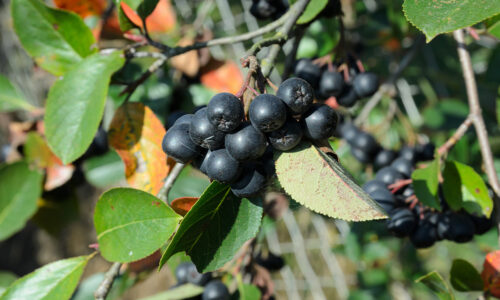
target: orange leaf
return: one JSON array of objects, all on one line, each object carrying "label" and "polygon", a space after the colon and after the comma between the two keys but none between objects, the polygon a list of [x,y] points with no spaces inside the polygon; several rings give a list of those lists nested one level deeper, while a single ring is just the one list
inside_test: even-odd
[{"label": "orange leaf", "polygon": [[[146,19],[146,23],[148,31],[152,33],[157,32],[167,32],[172,29],[175,25],[176,21],[176,16],[171,4],[169,0],[160,0],[157,5],[155,9]],[[123,2],[121,2],[121,7],[126,16],[130,19],[129,20],[137,26],[142,28],[142,21],[138,14],[129,6]]]},{"label": "orange leaf", "polygon": [[46,178],[44,188],[47,192],[61,186],[65,183],[70,180],[75,169],[74,165],[66,165],[58,164],[46,168]]},{"label": "orange leaf", "polygon": [[182,198],[177,198],[172,201],[170,205],[175,212],[183,216],[185,216],[196,202],[199,198],[197,197],[180,197]]},{"label": "orange leaf", "polygon": [[97,15],[99,16],[103,13],[106,8],[107,4],[107,0],[54,0],[55,6],[61,9],[68,10],[76,13],[83,18],[93,15]]},{"label": "orange leaf", "polygon": [[155,194],[160,190],[163,180],[170,170],[174,163],[173,159],[169,158],[167,164],[167,158],[162,150],[161,143],[166,131],[160,121],[151,110],[143,104],[135,102],[136,103],[126,103],[119,108],[115,113],[108,132],[108,137],[109,143],[117,152],[124,162],[126,179],[131,186]]},{"label": "orange leaf", "polygon": [[201,80],[202,84],[218,92],[228,92],[234,94],[238,92],[243,82],[243,77],[236,63],[229,61],[224,62],[212,62],[208,64],[206,68],[202,71]]},{"label": "orange leaf", "polygon": [[481,274],[484,284],[484,290],[489,291],[492,295],[496,297],[500,297],[500,250],[491,252],[486,255],[485,260],[483,266],[483,270]]},{"label": "orange leaf", "polygon": [[[176,56],[171,59],[171,63],[173,67],[179,70],[189,77],[193,77],[197,75],[200,67],[200,64],[198,54],[196,50],[192,50],[181,55]],[[179,41],[178,46],[187,46],[193,44],[193,40],[189,38],[184,38]]]}]

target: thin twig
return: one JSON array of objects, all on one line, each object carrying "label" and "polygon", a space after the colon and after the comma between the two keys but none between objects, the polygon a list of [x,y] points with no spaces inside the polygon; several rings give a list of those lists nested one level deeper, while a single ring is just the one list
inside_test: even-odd
[{"label": "thin twig", "polygon": [[464,120],[464,121],[458,128],[454,134],[439,148],[437,152],[440,156],[449,152],[452,147],[460,140],[472,124],[472,118],[468,117]]},{"label": "thin twig", "polygon": [[166,203],[167,203],[167,196],[175,181],[184,167],[185,165],[181,163],[176,163],[166,178],[164,184],[160,190],[157,195],[159,199]]},{"label": "thin twig", "polygon": [[496,195],[495,199],[495,203],[497,214],[497,226],[500,230],[500,183],[494,166],[494,162],[492,152],[488,138],[488,133],[483,119],[479,101],[478,92],[471,61],[470,55],[465,45],[465,41],[464,32],[461,30],[456,30],[453,34],[457,44],[457,48],[464,78],[466,87],[469,106],[470,111],[469,116],[474,126],[480,147],[483,163],[489,183],[493,189]]},{"label": "thin twig", "polygon": [[[302,14],[310,0],[300,0],[289,9],[288,13],[290,14],[289,17],[283,25],[277,32],[276,36],[283,36],[286,40],[296,22]],[[280,45],[275,44],[270,49],[267,57],[261,62],[262,72],[264,77],[268,77],[272,70],[274,66],[274,62],[281,48]]]},{"label": "thin twig", "polygon": [[118,262],[115,262],[105,274],[103,280],[99,286],[96,290],[94,294],[95,299],[98,300],[104,300],[108,294],[112,286],[115,279],[119,274],[120,268],[122,264]]},{"label": "thin twig", "polygon": [[362,110],[355,120],[354,123],[358,126],[364,122],[368,117],[370,113],[378,104],[385,94],[389,93],[394,87],[396,81],[403,71],[409,64],[417,52],[418,49],[424,40],[423,36],[418,36],[411,48],[405,55],[398,66],[397,70],[392,74],[386,82],[380,86],[378,91],[370,98],[368,102],[364,105]]}]

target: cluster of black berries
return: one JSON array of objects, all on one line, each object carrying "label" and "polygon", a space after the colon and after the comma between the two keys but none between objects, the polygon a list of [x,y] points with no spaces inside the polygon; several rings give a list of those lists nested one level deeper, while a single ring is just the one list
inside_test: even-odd
[{"label": "cluster of black berries", "polygon": [[287,0],[252,0],[252,5],[250,9],[250,13],[256,18],[260,20],[272,19],[273,20],[277,19],[283,15],[289,9],[289,5]]},{"label": "cluster of black berries", "polygon": [[206,107],[200,109],[194,114],[185,115],[176,120],[174,124],[166,133],[162,145],[166,154],[182,164],[190,162],[211,179],[230,184],[234,194],[239,197],[253,197],[262,190],[268,178],[274,175],[273,150],[288,151],[298,145],[303,136],[311,140],[321,140],[331,137],[335,131],[338,119],[337,113],[325,104],[313,104],[314,92],[311,86],[305,81],[299,78],[290,78],[280,85],[276,95],[262,94],[254,98],[248,109],[249,122],[245,120],[243,105],[237,97],[228,93],[220,93],[214,96]]},{"label": "cluster of black berries", "polygon": [[194,284],[200,286],[204,286],[204,290],[201,296],[196,296],[191,299],[212,300],[226,300],[230,299],[230,294],[228,289],[225,284],[218,279],[214,278],[211,272],[200,274],[197,270],[195,265],[191,262],[185,262],[180,264],[175,271],[175,275],[177,279],[177,284],[171,288],[174,288],[183,284],[189,283]]},{"label": "cluster of black berries", "polygon": [[349,73],[349,80],[346,81],[342,73],[332,70],[322,68],[308,59],[301,59],[296,63],[294,72],[296,76],[309,82],[316,90],[317,96],[321,99],[326,99],[330,97],[336,97],[338,104],[345,107],[352,107],[359,99],[371,96],[376,92],[379,86],[377,74],[369,72],[360,72],[357,67],[350,68]]},{"label": "cluster of black berries", "polygon": [[449,209],[442,193],[440,195],[442,211],[438,212],[417,202],[413,186],[409,184],[405,184],[403,180],[410,178],[417,162],[432,160],[435,146],[431,143],[414,147],[404,147],[398,152],[381,148],[371,135],[360,130],[350,123],[345,123],[340,126],[340,132],[342,136],[351,146],[352,154],[363,163],[373,163],[374,167],[378,170],[374,180],[368,181],[362,188],[390,215],[386,225],[389,231],[398,237],[409,237],[413,245],[418,248],[430,247],[437,241],[445,239],[461,243],[470,241],[475,234],[483,234],[491,228],[492,224],[491,220],[484,217],[479,217],[462,212],[455,212]]}]

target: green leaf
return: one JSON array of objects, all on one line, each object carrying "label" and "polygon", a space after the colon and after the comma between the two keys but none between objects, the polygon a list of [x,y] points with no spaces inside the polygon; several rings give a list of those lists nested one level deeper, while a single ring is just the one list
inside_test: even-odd
[{"label": "green leaf", "polygon": [[81,156],[90,145],[96,133],[104,111],[104,106],[111,75],[121,67],[125,61],[121,52],[115,51],[107,55],[96,53],[82,61],[55,83],[49,91],[46,108],[45,121],[45,131],[48,143],[54,153],[66,164]]},{"label": "green leaf", "polygon": [[443,183],[445,199],[453,209],[463,207],[467,212],[488,217],[491,215],[493,208],[493,200],[490,198],[487,187],[480,175],[475,172],[473,168],[464,164],[454,161],[447,161],[443,176],[444,174],[444,181]]},{"label": "green leaf", "polygon": [[221,267],[232,258],[244,243],[256,235],[260,226],[263,210],[260,204],[252,200],[238,198],[231,193],[229,186],[214,181],[205,191],[197,202],[185,216],[171,242],[161,258],[160,269],[173,254],[184,250],[188,254],[200,272],[212,271]]},{"label": "green leaf", "polygon": [[7,238],[22,228],[28,219],[36,212],[37,206],[37,201],[41,194],[43,174],[35,170],[31,170],[26,162],[21,161],[8,165],[3,165],[0,169],[0,241]]},{"label": "green leaf", "polygon": [[482,0],[477,1],[471,0],[450,1],[448,0],[404,0],[403,9],[407,20],[420,30],[426,35],[427,42],[430,42],[433,38],[439,34],[453,31],[457,29],[468,27],[500,13],[500,1]]},{"label": "green leaf", "polygon": [[14,28],[24,48],[42,68],[55,75],[59,76],[71,69],[84,58],[95,52],[96,42],[90,30],[78,15],[68,11],[54,9],[44,5],[42,1],[38,0],[12,0],[12,13]]},{"label": "green leaf", "polygon": [[453,300],[455,299],[454,295],[449,287],[440,274],[435,271],[433,271],[417,279],[416,281],[424,284],[433,291],[437,295],[439,299],[444,300]]},{"label": "green leaf", "polygon": [[[174,288],[158,294],[144,298],[139,299],[141,300],[174,300],[189,299],[197,296],[202,294],[204,289],[201,287],[193,284],[187,283],[189,284],[184,284]],[[257,297],[253,299],[258,299]]]},{"label": "green leaf", "polygon": [[158,5],[159,0],[121,0],[124,2],[137,12],[138,14],[143,20],[153,12],[156,7],[157,3]]},{"label": "green leaf", "polygon": [[125,170],[124,163],[116,152],[111,150],[104,154],[99,156],[92,157],[86,160],[83,164],[83,169],[86,180],[93,185],[100,188],[108,187],[111,185],[125,180]]},{"label": "green leaf", "polygon": [[2,271],[0,271],[0,295],[2,295],[5,291],[18,277],[14,274],[10,272]]},{"label": "green leaf", "polygon": [[134,28],[138,28],[128,17],[124,12],[120,4],[121,0],[117,0],[118,12],[118,17],[120,28],[122,32],[125,32],[129,30]]},{"label": "green leaf", "polygon": [[500,39],[500,15],[498,15],[494,17],[489,19],[486,23],[488,32],[492,35],[494,36],[498,39]]},{"label": "green leaf", "polygon": [[118,262],[131,262],[146,257],[158,249],[167,241],[174,231],[181,217],[159,199],[148,193],[130,188],[115,188],[104,193],[97,203],[94,215],[94,224],[96,229],[99,246],[102,256],[109,261]]},{"label": "green leaf", "polygon": [[436,209],[441,210],[438,197],[438,184],[439,186],[438,176],[440,171],[439,162],[439,158],[437,158],[428,165],[427,167],[415,170],[412,174],[412,183],[415,190],[415,193],[420,202],[421,202],[425,205]]},{"label": "green leaf", "polygon": [[328,3],[328,0],[311,0],[306,7],[304,11],[296,23],[298,24],[302,24],[307,23],[311,21],[325,8]]},{"label": "green leaf", "polygon": [[24,299],[37,300],[41,299],[48,300],[56,299],[60,300],[69,299],[72,295],[77,286],[84,269],[87,263],[94,255],[90,255],[61,260],[46,265],[23,277],[15,281],[0,298],[0,300],[13,300]]},{"label": "green leaf", "polygon": [[238,284],[239,300],[248,300],[261,299],[261,293],[257,286],[250,284],[244,284],[240,278],[239,277]]},{"label": "green leaf", "polygon": [[35,107],[28,103],[27,101],[20,91],[10,82],[8,78],[0,74],[0,111],[12,111],[20,109],[33,110]]},{"label": "green leaf", "polygon": [[276,174],[281,185],[294,200],[314,211],[332,217],[352,221],[362,221],[387,218],[385,214],[378,204],[367,195],[344,168],[336,161],[316,147],[307,142],[303,142],[289,152],[277,153],[275,156]]},{"label": "green leaf", "polygon": [[484,285],[481,276],[474,266],[467,261],[462,259],[454,259],[450,272],[450,282],[454,289],[464,292],[469,291],[482,291]]}]

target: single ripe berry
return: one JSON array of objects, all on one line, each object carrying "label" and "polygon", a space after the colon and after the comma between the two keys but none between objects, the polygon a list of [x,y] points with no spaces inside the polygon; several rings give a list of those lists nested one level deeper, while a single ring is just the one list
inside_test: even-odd
[{"label": "single ripe berry", "polygon": [[268,132],[279,129],[285,123],[287,116],[287,110],[286,106],[283,101],[279,98],[273,95],[267,94],[262,94],[254,98],[249,107],[249,118],[253,126],[263,132]]},{"label": "single ripe berry", "polygon": [[459,213],[449,212],[444,214],[441,214],[437,227],[438,233],[444,238],[460,243],[464,243],[469,241],[473,238],[475,231],[474,223],[467,215]]},{"label": "single ripe berry", "polygon": [[180,124],[182,125],[175,126],[169,129],[165,135],[162,142],[162,147],[164,152],[178,162],[185,164],[194,159],[201,153],[201,149],[191,140],[189,133],[189,124]]},{"label": "single ripe berry", "polygon": [[380,168],[390,165],[394,160],[397,156],[397,154],[395,151],[391,150],[384,149],[384,150],[378,152],[378,153],[375,157],[374,161],[374,165],[377,169]]},{"label": "single ripe berry", "polygon": [[292,114],[301,114],[307,111],[313,102],[314,98],[314,92],[312,86],[306,81],[302,79],[298,78],[290,78],[281,83],[276,94],[288,107],[291,110]]},{"label": "single ripe berry", "polygon": [[268,134],[268,138],[271,145],[276,149],[282,151],[287,151],[292,149],[298,145],[302,139],[303,133],[302,129],[300,125],[297,121],[293,119],[289,119],[281,128],[271,132]]},{"label": "single ripe berry", "polygon": [[201,157],[200,162],[197,162],[198,167],[201,172],[205,174],[207,174],[207,161],[208,161],[210,156],[212,152],[213,151],[208,150],[206,154],[205,155]]},{"label": "single ripe berry", "polygon": [[179,125],[182,124],[186,124],[190,125],[191,121],[194,116],[194,114],[185,114],[181,116],[174,122],[173,126]]},{"label": "single ripe berry", "polygon": [[424,219],[420,221],[415,230],[410,236],[410,240],[416,248],[427,248],[431,246],[436,242],[438,238],[437,234],[436,227],[428,221]]},{"label": "single ripe berry", "polygon": [[171,113],[170,113],[167,118],[166,122],[166,126],[167,128],[171,128],[175,124],[178,119],[185,115],[186,115],[186,113],[181,111],[175,111]]},{"label": "single ripe berry", "polygon": [[328,97],[332,96],[336,97],[340,95],[343,89],[344,85],[344,80],[343,76],[339,73],[334,71],[326,71],[322,74],[319,86],[321,94]]},{"label": "single ripe berry", "polygon": [[307,59],[300,59],[297,63],[295,67],[294,72],[296,76],[303,79],[308,82],[311,86],[316,87],[317,87],[321,76],[321,70],[319,66],[313,63],[312,62],[311,60]]},{"label": "single ripe berry", "polygon": [[229,154],[225,149],[220,149],[218,150],[212,151],[209,157],[207,157],[206,166],[207,175],[212,179],[225,183],[230,183],[236,181],[241,172],[240,163],[232,157]]},{"label": "single ripe berry", "polygon": [[278,271],[284,267],[285,263],[284,259],[280,256],[276,255],[271,252],[269,252],[267,256],[268,257],[263,257],[261,252],[255,259],[255,262],[259,265],[272,272],[274,271]]},{"label": "single ripe berry", "polygon": [[226,132],[230,132],[236,129],[241,123],[244,116],[244,112],[242,104],[240,100],[235,96],[229,93],[219,93],[212,97],[207,107],[207,116],[211,123],[220,131]]},{"label": "single ripe berry", "polygon": [[251,7],[250,8],[250,13],[256,18],[260,20],[264,20],[269,18],[274,14],[276,13],[276,7],[273,6],[269,1],[263,0],[254,0]]},{"label": "single ripe berry", "polygon": [[192,272],[197,272],[195,265],[191,262],[184,262],[180,264],[179,264],[175,270],[175,276],[177,279],[178,284],[184,284],[188,282],[188,278]]},{"label": "single ripe berry", "polygon": [[378,180],[373,180],[366,182],[363,186],[363,190],[367,193],[369,194],[375,191],[380,189],[385,190],[387,189],[386,185],[382,182]]},{"label": "single ripe berry", "polygon": [[374,137],[369,134],[365,132],[361,132],[361,133],[357,135],[355,139],[353,140],[352,145],[354,147],[362,150],[370,156],[371,155],[379,148],[379,146],[377,142],[374,138]]},{"label": "single ripe berry", "polygon": [[412,162],[413,163],[415,163],[417,159],[417,154],[415,149],[411,147],[407,146],[404,146],[399,152],[399,157],[402,157]]},{"label": "single ripe berry", "polygon": [[352,147],[351,148],[351,154],[355,159],[364,164],[370,163],[372,159],[371,155],[363,150],[358,148]]},{"label": "single ripe berry", "polygon": [[400,157],[398,158],[392,162],[391,167],[392,167],[400,173],[404,175],[406,178],[410,178],[413,170],[413,166],[412,163],[408,160],[402,157]]},{"label": "single ripe berry", "polygon": [[432,160],[434,156],[435,149],[435,145],[431,142],[430,142],[423,145],[417,145],[416,149],[417,155],[417,160],[420,161],[425,161]]},{"label": "single ripe berry", "polygon": [[376,175],[376,179],[381,181],[388,185],[392,184],[400,180],[404,179],[403,175],[396,170],[392,167],[388,166],[390,167],[385,167],[379,170]]},{"label": "single ripe berry", "polygon": [[361,73],[354,77],[352,84],[354,90],[358,97],[362,98],[371,96],[377,91],[378,87],[378,76],[373,73],[369,72]]},{"label": "single ripe berry", "polygon": [[475,230],[475,234],[480,235],[481,235],[488,231],[493,227],[493,223],[492,218],[487,218],[483,216],[482,217],[478,217],[473,215],[470,215],[471,220],[473,221]]},{"label": "single ripe berry", "polygon": [[351,85],[346,85],[343,90],[341,94],[337,99],[338,104],[345,107],[351,107],[355,104],[358,99],[358,97]]},{"label": "single ripe berry", "polygon": [[310,139],[315,140],[320,140],[325,139],[330,137],[334,134],[336,127],[338,119],[338,115],[333,109],[326,105],[318,104],[314,104],[311,108],[303,117],[301,120],[301,124],[304,131],[304,135]]},{"label": "single ripe berry", "polygon": [[386,212],[390,213],[396,206],[395,198],[393,194],[387,189],[377,189],[370,193],[369,192],[369,196],[379,204]]},{"label": "single ripe berry", "polygon": [[233,133],[227,134],[225,140],[225,146],[228,153],[235,159],[239,161],[243,161],[256,159],[260,157],[264,154],[267,145],[266,138],[263,133],[259,131],[249,123],[244,123],[238,130]]},{"label": "single ripe berry", "polygon": [[230,299],[230,295],[228,290],[226,286],[219,280],[214,280],[210,282],[205,286],[202,296],[202,300],[228,300]]},{"label": "single ripe berry", "polygon": [[349,144],[353,145],[352,144],[356,138],[361,132],[355,125],[350,122],[346,122],[341,125],[340,129],[340,133],[343,139],[344,138]]},{"label": "single ripe berry", "polygon": [[256,164],[251,164],[253,165],[248,165],[243,168],[243,175],[235,182],[231,186],[232,191],[237,197],[244,198],[256,196],[264,188],[266,181],[266,175],[264,170],[261,166]]},{"label": "single ripe berry", "polygon": [[398,237],[404,237],[410,235],[416,227],[417,221],[415,216],[411,210],[404,208],[397,208],[392,211],[389,219],[387,225],[388,230]]},{"label": "single ripe berry", "polygon": [[192,117],[190,125],[190,136],[194,143],[204,148],[214,150],[223,147],[225,134],[221,131],[217,130],[215,126],[208,120],[207,113],[207,108],[202,108],[195,113],[194,117]]}]

